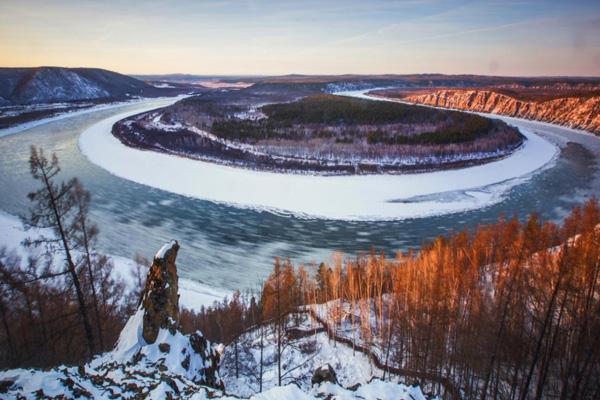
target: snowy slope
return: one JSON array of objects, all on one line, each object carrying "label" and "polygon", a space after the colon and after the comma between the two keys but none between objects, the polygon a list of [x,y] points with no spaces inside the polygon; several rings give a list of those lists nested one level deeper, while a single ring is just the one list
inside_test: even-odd
[{"label": "snowy slope", "polygon": [[114,350],[97,357],[89,363],[81,367],[60,367],[47,371],[18,369],[0,372],[0,380],[10,382],[9,393],[2,394],[2,398],[10,399],[23,397],[29,399],[38,398],[39,389],[46,396],[50,397],[63,395],[67,398],[90,398],[99,399],[144,397],[161,399],[168,394],[189,398],[194,394],[205,394],[206,396],[193,398],[207,398],[208,394],[220,395],[221,391],[203,385],[206,369],[213,368],[210,357],[214,356],[215,351],[210,344],[204,340],[200,332],[190,335],[183,335],[177,331],[172,333],[162,328],[155,343],[147,344],[142,337],[143,309],[139,309],[129,320],[124,329]]},{"label": "snowy slope", "polygon": [[[413,380],[392,375],[391,381],[381,382],[385,372],[375,366],[368,356],[341,343],[331,340],[325,332],[319,332],[303,337],[284,341],[282,356],[282,385],[297,385],[301,390],[312,395],[326,394],[334,394],[342,398],[354,398],[379,391],[389,395],[364,398],[402,398],[410,394],[415,399],[425,398],[420,388],[408,386]],[[268,391],[278,388],[277,343],[274,325],[266,325],[263,330],[256,329],[242,335],[237,342],[227,346],[223,354],[220,371],[228,393],[236,396],[249,397],[258,394],[260,386],[259,379],[261,356],[261,333],[263,346],[263,390]],[[324,383],[318,388],[313,388],[311,382],[315,370],[328,363],[336,373],[338,385]],[[302,331],[309,332],[319,326],[306,314],[297,314],[298,322],[293,316],[288,322],[288,328],[298,328]],[[238,377],[236,377],[236,346],[238,351]],[[358,387],[356,392],[348,389]]]},{"label": "snowy slope", "polygon": [[[178,293],[160,289],[178,286],[175,262],[178,246],[175,241],[167,244],[156,254],[139,308],[128,320],[113,350],[98,356],[83,366],[60,366],[49,370],[17,369],[0,372],[0,398],[7,399],[68,398],[91,398],[95,399],[138,398],[162,399],[167,398],[198,399],[216,398],[233,399],[240,394],[257,399],[291,399],[334,398],[340,399],[369,398],[423,400],[424,396],[419,388],[393,382],[383,382],[376,379],[382,372],[373,367],[365,355],[353,353],[351,348],[331,343],[324,334],[303,338],[290,347],[282,360],[288,372],[284,387],[277,387],[273,369],[276,343],[272,333],[266,337],[265,355],[268,360],[264,393],[247,390],[256,367],[256,330],[241,340],[249,342],[241,377],[233,379],[231,363],[224,363],[220,369],[228,378],[225,393],[219,370],[220,346],[212,346],[199,331],[184,336],[175,325],[179,314],[165,306],[172,303],[177,311]],[[338,371],[340,385],[328,383],[310,386],[312,372],[325,364],[332,364]],[[156,336],[148,338],[147,332],[154,326],[158,327]],[[163,318],[161,312],[167,312],[163,320],[167,324],[155,325],[156,317]],[[310,328],[310,320],[305,318],[300,327]],[[10,216],[5,222],[11,222]]]},{"label": "snowy slope", "polygon": [[[256,400],[329,399],[367,399],[422,400],[426,398],[419,387],[396,382],[379,380],[382,372],[371,365],[366,357],[360,353],[353,354],[352,349],[329,341],[324,333],[296,342],[293,348],[285,353],[283,364],[294,370],[282,387],[276,386],[274,364],[275,342],[272,335],[265,338],[265,358],[270,363],[266,366],[264,391],[260,394],[249,378],[256,372],[256,364],[243,357],[240,379],[235,379],[231,363],[223,365],[220,370],[225,377],[225,391],[203,385],[206,369],[214,368],[211,359],[216,355],[215,348],[203,339],[200,331],[188,336],[161,328],[154,344],[144,342],[142,331],[144,309],[140,308],[128,321],[113,351],[100,355],[84,366],[61,366],[47,371],[18,369],[0,372],[0,379],[6,391],[0,393],[0,399],[36,399],[41,395],[50,397],[107,399],[118,398],[138,398],[161,399],[169,398],[200,399],[218,398],[227,399],[250,398]],[[327,382],[311,387],[310,380],[313,370],[328,363],[336,369],[339,385]],[[256,344],[256,332],[245,337]],[[226,358],[231,351],[230,347],[225,353]],[[251,352],[257,355],[255,347]]]},{"label": "snowy slope", "polygon": [[118,98],[130,96],[137,96],[152,92],[155,88],[137,79],[110,71],[101,69],[87,68],[38,67],[40,68],[0,68],[0,98],[3,98],[5,103],[9,102],[13,104],[28,104],[45,102],[72,101],[97,99]]}]

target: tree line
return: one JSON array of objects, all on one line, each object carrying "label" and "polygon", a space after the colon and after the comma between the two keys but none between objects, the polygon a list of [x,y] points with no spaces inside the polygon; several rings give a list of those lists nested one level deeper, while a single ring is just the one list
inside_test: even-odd
[{"label": "tree line", "polygon": [[[275,336],[278,381],[286,372],[280,361],[290,340],[288,327],[298,325],[295,312],[300,307],[314,307],[340,335],[349,335],[353,343],[371,346],[389,365],[413,371],[447,377],[462,390],[466,398],[530,399],[535,398],[586,399],[600,398],[600,207],[594,198],[571,212],[560,225],[541,221],[534,213],[523,223],[514,218],[437,239],[418,250],[389,256],[374,251],[351,258],[338,256],[331,262],[308,266],[295,266],[288,260],[276,259],[272,272],[256,293],[238,293],[199,312],[182,311],[181,320],[183,331],[201,330],[209,340],[233,344],[236,356],[240,333],[258,329],[262,349],[266,329]],[[125,282],[114,277],[110,260],[94,250],[98,230],[89,218],[90,195],[76,178],[59,183],[60,165],[55,155],[48,159],[40,149],[31,147],[30,170],[40,187],[29,195],[32,207],[22,221],[29,227],[43,230],[23,244],[43,250],[48,256],[22,260],[14,253],[0,250],[0,367],[47,366],[78,363],[112,347],[125,321],[138,303],[139,291],[126,296]],[[142,288],[143,273],[139,270],[134,287]]]},{"label": "tree line", "polygon": [[[24,260],[15,250],[0,249],[0,317],[2,325],[0,332],[0,368],[27,367],[46,367],[61,364],[73,364],[88,360],[95,354],[111,349],[124,323],[136,306],[145,275],[140,269],[134,280],[133,290],[126,290],[126,282],[114,274],[112,260],[94,250],[99,231],[89,218],[90,194],[76,178],[59,182],[60,166],[57,156],[53,154],[48,158],[42,150],[32,145],[29,161],[31,175],[39,184],[38,189],[28,194],[31,205],[29,213],[21,218],[27,230],[33,229],[36,233],[22,242],[25,247],[38,249]],[[138,259],[138,266],[147,264],[147,260]]]},{"label": "tree line", "polygon": [[[489,134],[493,129],[511,131],[516,142],[520,137],[518,132],[501,121],[496,121],[477,115],[465,113],[390,102],[359,99],[324,94],[306,97],[294,102],[269,104],[259,108],[267,117],[255,120],[241,119],[221,115],[213,121],[210,127],[211,132],[222,138],[250,142],[272,139],[283,139],[300,141],[312,138],[340,138],[340,127],[347,136],[352,133],[353,127],[368,126],[371,131],[368,135],[368,144],[444,144],[468,142]],[[425,125],[435,127],[431,130],[415,134],[399,134],[386,129],[390,125],[403,125],[404,131],[410,131],[409,127]]]},{"label": "tree line", "polygon": [[213,340],[237,344],[238,335],[249,329],[265,329],[263,322],[275,333],[277,360],[281,359],[287,338],[286,328],[293,324],[294,311],[303,306],[320,304],[327,322],[348,336],[358,344],[371,346],[388,365],[422,373],[450,378],[467,399],[527,399],[531,398],[594,399],[600,396],[600,240],[600,209],[597,200],[591,200],[576,209],[560,224],[541,222],[535,214],[522,224],[515,218],[437,239],[416,251],[396,254],[393,258],[373,252],[352,258],[337,257],[333,262],[310,267],[295,267],[288,261],[276,260],[274,270],[257,293],[240,294],[187,317]]}]

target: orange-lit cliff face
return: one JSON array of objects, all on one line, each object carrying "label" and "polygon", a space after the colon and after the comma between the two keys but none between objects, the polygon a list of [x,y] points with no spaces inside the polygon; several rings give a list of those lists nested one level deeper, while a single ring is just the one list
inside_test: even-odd
[{"label": "orange-lit cliff face", "polygon": [[421,93],[406,96],[402,98],[409,102],[447,108],[457,109],[498,114],[528,119],[543,121],[585,130],[600,135],[600,96],[578,97],[567,97],[541,101],[531,101],[521,100],[490,90],[474,90],[470,89],[458,90],[445,90],[436,90],[429,93]]}]

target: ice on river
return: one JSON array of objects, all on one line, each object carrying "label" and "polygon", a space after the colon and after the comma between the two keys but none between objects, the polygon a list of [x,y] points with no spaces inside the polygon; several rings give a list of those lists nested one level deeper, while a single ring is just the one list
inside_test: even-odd
[{"label": "ice on river", "polygon": [[386,220],[414,218],[457,212],[484,207],[499,202],[511,188],[525,181],[556,159],[559,150],[556,146],[515,122],[527,139],[521,148],[508,157],[482,165],[453,170],[395,175],[318,176],[257,171],[221,165],[150,151],[141,150],[125,146],[111,134],[111,126],[119,120],[144,110],[139,109],[134,112],[113,116],[94,125],[82,133],[79,139],[79,146],[83,154],[92,162],[120,177],[146,185],[186,196],[248,208],[259,209],[305,217],[347,220]]}]

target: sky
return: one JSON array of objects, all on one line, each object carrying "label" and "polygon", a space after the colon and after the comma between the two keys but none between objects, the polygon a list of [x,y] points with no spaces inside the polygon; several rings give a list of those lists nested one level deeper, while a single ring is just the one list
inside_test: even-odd
[{"label": "sky", "polygon": [[174,1],[148,0],[142,1],[1,0],[0,5],[0,67],[49,65],[75,67],[100,67],[128,74],[152,74],[183,73],[217,75],[247,74],[260,75],[300,74],[457,73],[521,76],[600,76],[600,1],[522,0],[464,1],[427,0],[263,1],[194,0]]}]

